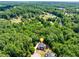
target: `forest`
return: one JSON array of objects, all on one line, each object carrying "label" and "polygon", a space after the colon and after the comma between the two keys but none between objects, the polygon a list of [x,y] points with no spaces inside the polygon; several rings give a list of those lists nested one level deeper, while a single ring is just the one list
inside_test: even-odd
[{"label": "forest", "polygon": [[56,53],[57,57],[78,57],[79,55],[79,2],[40,2],[42,1],[35,2],[37,1],[33,2],[34,1],[30,2],[29,1],[27,2],[8,2],[4,1],[6,2],[0,2],[0,57],[32,57],[30,56],[34,53],[35,49],[34,48],[37,43],[38,43],[40,38],[43,37],[45,39],[44,43],[47,44],[48,44],[52,51]]}]

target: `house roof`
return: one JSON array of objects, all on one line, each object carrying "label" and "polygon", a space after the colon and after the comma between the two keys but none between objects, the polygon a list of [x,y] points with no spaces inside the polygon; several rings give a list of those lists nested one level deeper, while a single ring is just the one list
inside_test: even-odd
[{"label": "house roof", "polygon": [[47,46],[43,43],[39,43],[38,48],[43,47]]}]

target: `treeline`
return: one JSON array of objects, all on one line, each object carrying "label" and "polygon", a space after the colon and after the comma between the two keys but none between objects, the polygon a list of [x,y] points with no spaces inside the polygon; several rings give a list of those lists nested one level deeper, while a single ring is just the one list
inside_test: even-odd
[{"label": "treeline", "polygon": [[[3,56],[15,57],[19,57],[17,56],[22,57],[31,56],[32,53],[33,55],[34,50],[34,46],[38,43],[40,38],[43,37],[45,39],[45,43],[49,45],[53,52],[54,51],[57,55],[58,56],[62,56],[60,57],[66,56],[64,57],[71,56],[79,56],[79,46],[78,48],[79,42],[78,44],[79,40],[79,14],[77,13],[78,11],[75,13],[73,13],[68,7],[72,5],[72,7],[70,7],[74,12],[75,11],[77,11],[73,8],[75,8],[75,4],[68,5],[63,5],[64,6],[66,7],[63,9],[59,9],[57,5],[62,6],[62,5],[62,2],[61,4],[57,2],[57,4],[53,4],[49,2],[48,3],[46,2],[39,2],[23,3],[19,2],[17,3],[11,3],[15,5],[15,6],[7,10],[4,10],[0,11],[0,19],[6,19],[4,20],[0,20],[0,54],[1,58]],[[20,16],[22,16],[22,22],[20,23],[12,23],[9,21],[13,19],[11,18],[16,18]],[[45,13],[48,13],[53,15],[57,17],[53,18],[44,19],[39,17],[41,15],[45,16]],[[6,4],[4,3],[6,5],[8,5],[6,1]],[[69,12],[71,13],[68,13]],[[66,13],[68,14],[65,14]]]}]

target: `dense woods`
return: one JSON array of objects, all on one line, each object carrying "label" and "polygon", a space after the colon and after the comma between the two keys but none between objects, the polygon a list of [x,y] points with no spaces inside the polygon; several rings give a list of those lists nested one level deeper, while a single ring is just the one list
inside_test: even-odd
[{"label": "dense woods", "polygon": [[72,56],[70,57],[79,56],[79,3],[75,2],[70,3],[68,2],[0,2],[0,57],[4,56],[13,57],[25,57],[29,56],[30,57],[33,53],[35,49],[34,48],[35,45],[39,42],[39,38],[43,37],[45,40],[44,42],[49,45],[52,50],[52,51],[56,53],[59,58],[59,56],[63,57]]}]

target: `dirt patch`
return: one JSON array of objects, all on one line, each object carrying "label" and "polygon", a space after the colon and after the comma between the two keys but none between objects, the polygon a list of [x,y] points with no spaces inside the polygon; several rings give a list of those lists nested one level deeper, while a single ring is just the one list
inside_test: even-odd
[{"label": "dirt patch", "polygon": [[23,17],[19,17],[16,19],[17,18],[13,18],[11,21],[10,19],[11,23],[18,23],[22,22],[21,19]]},{"label": "dirt patch", "polygon": [[39,16],[39,17],[45,19],[43,20],[47,20],[49,18],[55,18],[57,16],[47,13],[44,14]]}]

